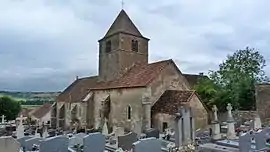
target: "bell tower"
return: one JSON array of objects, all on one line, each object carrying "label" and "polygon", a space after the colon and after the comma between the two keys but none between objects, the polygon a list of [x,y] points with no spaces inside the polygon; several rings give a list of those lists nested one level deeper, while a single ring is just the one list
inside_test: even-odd
[{"label": "bell tower", "polygon": [[105,35],[99,42],[99,76],[101,81],[109,81],[117,78],[127,71],[131,67],[135,64],[148,64],[148,43],[149,39],[144,37],[133,23],[125,11],[121,9],[121,11]]}]

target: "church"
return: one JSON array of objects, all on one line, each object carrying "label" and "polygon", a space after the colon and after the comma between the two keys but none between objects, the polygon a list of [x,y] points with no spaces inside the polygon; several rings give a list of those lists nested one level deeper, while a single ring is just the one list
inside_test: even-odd
[{"label": "church", "polygon": [[99,60],[98,75],[82,78],[78,78],[63,91],[57,98],[51,113],[52,114],[51,123],[56,127],[60,127],[64,129],[69,129],[75,124],[88,129],[95,128],[101,128],[106,122],[110,132],[114,131],[116,127],[121,127],[136,133],[140,133],[149,128],[158,128],[161,132],[168,128],[174,128],[174,121],[175,115],[178,111],[180,106],[190,106],[193,112],[196,128],[203,128],[207,126],[208,120],[208,116],[206,108],[192,87],[200,77],[207,77],[202,74],[196,75],[183,74],[172,59],[149,63],[148,58],[149,52],[148,48],[149,39],[143,36],[123,9],[121,11],[103,38],[99,40]]}]

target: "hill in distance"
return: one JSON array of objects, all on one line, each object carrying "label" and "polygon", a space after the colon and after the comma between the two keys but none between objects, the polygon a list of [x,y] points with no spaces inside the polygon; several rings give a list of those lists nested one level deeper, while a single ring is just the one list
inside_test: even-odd
[{"label": "hill in distance", "polygon": [[4,91],[0,91],[0,97],[3,96],[7,96],[12,98],[18,101],[34,101],[38,100],[47,101],[51,101],[55,100],[55,98],[62,92],[16,92]]}]

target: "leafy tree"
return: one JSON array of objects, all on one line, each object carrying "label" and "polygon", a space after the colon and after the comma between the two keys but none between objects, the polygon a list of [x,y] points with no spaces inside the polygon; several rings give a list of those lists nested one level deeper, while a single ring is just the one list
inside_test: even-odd
[{"label": "leafy tree", "polygon": [[0,115],[2,115],[6,116],[6,119],[9,120],[14,120],[18,115],[21,109],[21,107],[20,102],[18,102],[9,97],[5,96],[1,97],[0,98]]},{"label": "leafy tree", "polygon": [[248,47],[242,50],[238,50],[232,55],[228,55],[225,61],[219,65],[219,69],[216,71],[210,71],[209,76],[210,80],[203,80],[199,82],[199,84],[195,86],[195,88],[207,106],[211,106],[215,103],[222,111],[226,109],[226,104],[230,103],[236,108],[242,110],[250,110],[255,108],[255,87],[256,83],[269,82],[269,80],[265,74],[263,70],[266,61],[262,55],[258,51],[253,48],[248,48]]}]

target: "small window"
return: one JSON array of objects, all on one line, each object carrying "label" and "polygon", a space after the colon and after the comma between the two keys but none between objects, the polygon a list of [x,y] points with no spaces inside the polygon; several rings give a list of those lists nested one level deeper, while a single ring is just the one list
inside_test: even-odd
[{"label": "small window", "polygon": [[131,118],[131,108],[132,107],[128,106],[127,111],[127,119],[130,120]]},{"label": "small window", "polygon": [[107,53],[111,52],[111,41],[107,41],[106,44],[106,51]]},{"label": "small window", "polygon": [[138,52],[138,41],[136,40],[132,40],[131,45],[132,51]]}]

